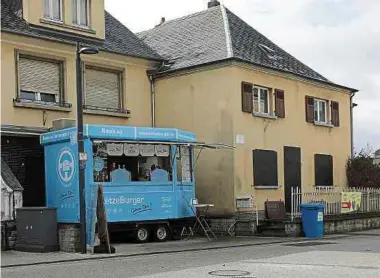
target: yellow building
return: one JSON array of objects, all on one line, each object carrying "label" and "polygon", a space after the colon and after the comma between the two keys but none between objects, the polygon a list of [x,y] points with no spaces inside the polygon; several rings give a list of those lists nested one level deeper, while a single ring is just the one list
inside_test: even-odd
[{"label": "yellow building", "polygon": [[238,199],[254,197],[261,211],[266,200],[285,201],[286,209],[290,211],[291,187],[311,188],[315,186],[346,186],[345,164],[351,154],[352,142],[352,122],[351,115],[352,97],[357,90],[333,83],[283,50],[216,1],[211,1],[207,10],[163,23],[155,28],[138,34],[141,39],[170,62],[153,75],[155,82],[155,98],[156,108],[154,119],[156,126],[174,126],[195,132],[200,141],[221,143],[236,146],[234,150],[221,150],[217,152],[204,151],[196,163],[197,183],[196,193],[201,202],[215,204],[214,215],[229,216],[236,212]]},{"label": "yellow building", "polygon": [[45,202],[43,151],[39,143],[39,134],[48,130],[52,125],[52,121],[61,118],[76,119],[76,43],[86,46],[95,47],[101,51],[96,55],[82,55],[85,123],[144,126],[151,126],[151,113],[150,82],[146,71],[156,68],[161,62],[162,58],[146,45],[135,35],[108,13],[104,9],[104,1],[50,0],[2,1],[1,12],[1,106],[2,156],[3,161],[8,164],[24,188],[24,205],[29,206],[42,206]]},{"label": "yellow building", "polygon": [[313,186],[346,185],[345,165],[352,149],[352,98],[356,90],[333,83],[287,53],[216,1],[211,1],[207,10],[171,21],[162,23],[154,29],[135,35],[104,10],[104,1],[50,0],[2,1],[1,22],[1,47],[2,63],[1,102],[2,158],[10,167],[24,188],[24,205],[44,205],[44,188],[43,151],[39,144],[38,135],[50,128],[53,120],[60,118],[76,118],[76,43],[97,48],[101,51],[96,55],[82,55],[85,123],[141,126],[176,127],[195,132],[200,141],[221,143],[235,146],[235,150],[203,151],[196,161],[197,181],[196,192],[200,202],[215,204],[214,215],[230,216],[236,212],[236,199],[254,196],[261,210],[265,200],[284,200],[289,211],[291,186],[309,188]]}]

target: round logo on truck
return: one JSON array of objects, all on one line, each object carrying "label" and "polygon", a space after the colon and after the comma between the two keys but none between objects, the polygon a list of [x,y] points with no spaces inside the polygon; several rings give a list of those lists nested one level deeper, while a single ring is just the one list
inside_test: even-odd
[{"label": "round logo on truck", "polygon": [[61,150],[61,151],[58,158],[58,173],[61,180],[65,183],[67,183],[63,185],[66,187],[70,186],[70,181],[72,180],[75,173],[75,163],[74,156],[73,152],[69,149],[65,148]]}]

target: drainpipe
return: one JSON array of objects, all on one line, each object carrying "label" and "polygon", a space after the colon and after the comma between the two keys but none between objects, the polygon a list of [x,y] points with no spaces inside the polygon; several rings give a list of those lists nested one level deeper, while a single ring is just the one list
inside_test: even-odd
[{"label": "drainpipe", "polygon": [[351,158],[353,158],[354,154],[354,145],[353,126],[353,108],[357,106],[357,105],[353,103],[353,97],[354,97],[356,92],[351,92],[350,101],[350,120],[351,138]]},{"label": "drainpipe", "polygon": [[155,70],[148,70],[147,73],[148,77],[150,81],[151,89],[150,87],[151,93],[151,125],[152,127],[156,127],[156,117],[155,113],[156,109],[156,103],[155,84],[155,75],[159,72],[165,67],[166,67],[165,61],[163,62],[162,62],[161,66]]},{"label": "drainpipe", "polygon": [[154,127],[156,126],[155,117],[155,86],[155,82],[153,74],[148,74],[150,80],[151,88],[151,126]]}]

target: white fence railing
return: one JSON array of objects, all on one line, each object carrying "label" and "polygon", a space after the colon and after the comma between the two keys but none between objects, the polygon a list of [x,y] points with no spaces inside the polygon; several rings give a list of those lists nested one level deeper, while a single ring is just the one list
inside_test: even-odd
[{"label": "white fence railing", "polygon": [[359,188],[337,187],[316,187],[313,189],[302,192],[299,187],[292,187],[291,192],[291,217],[292,221],[301,216],[301,210],[300,205],[304,203],[320,203],[324,205],[324,215],[337,215],[342,214],[342,192],[361,192],[361,200],[359,208],[354,212],[380,212],[380,189],[370,188]]}]

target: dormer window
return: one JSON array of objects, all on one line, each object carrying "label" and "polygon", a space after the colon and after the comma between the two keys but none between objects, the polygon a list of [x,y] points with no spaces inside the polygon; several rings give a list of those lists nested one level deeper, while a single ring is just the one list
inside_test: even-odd
[{"label": "dormer window", "polygon": [[44,18],[57,21],[62,21],[62,0],[44,0]]},{"label": "dormer window", "polygon": [[87,27],[88,25],[89,27],[89,0],[72,0],[73,14],[73,24]]}]

